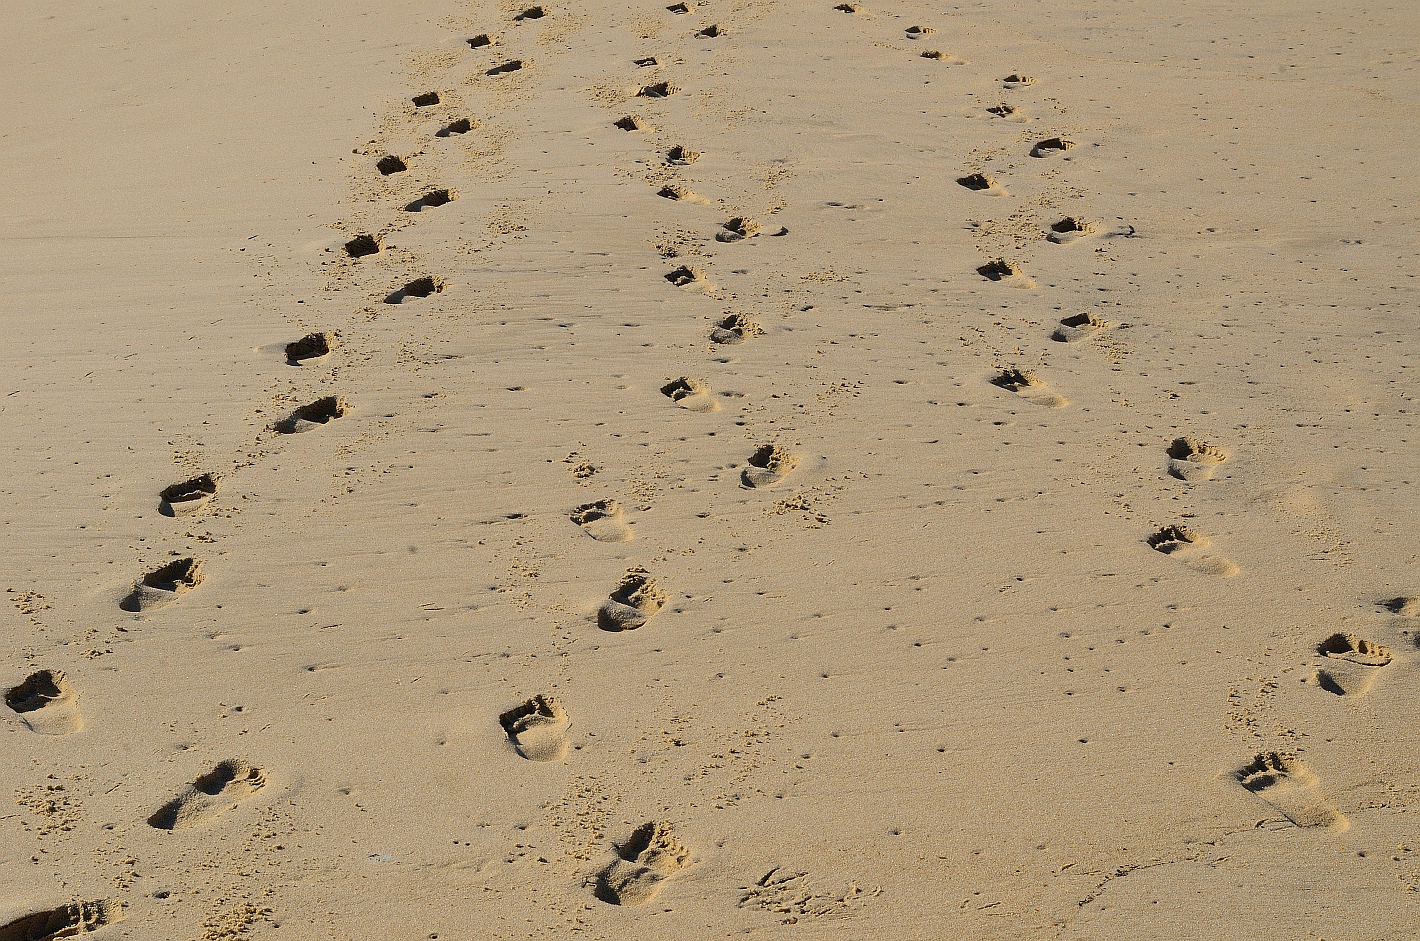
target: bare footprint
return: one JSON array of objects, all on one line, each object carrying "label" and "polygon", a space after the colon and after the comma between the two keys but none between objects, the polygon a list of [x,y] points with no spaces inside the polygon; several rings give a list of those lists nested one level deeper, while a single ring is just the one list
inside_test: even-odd
[{"label": "bare footprint", "polygon": [[457,190],[445,188],[432,190],[424,195],[405,206],[405,211],[412,212],[419,212],[425,209],[441,206],[457,199],[458,195]]},{"label": "bare footprint", "polygon": [[936,32],[935,28],[929,27],[911,26],[905,29],[906,37],[910,39],[919,39]]},{"label": "bare footprint", "polygon": [[749,217],[734,217],[722,226],[722,230],[716,233],[715,237],[717,241],[728,243],[754,237],[760,233],[760,225]]},{"label": "bare footprint", "polygon": [[1051,225],[1051,231],[1046,238],[1053,243],[1060,244],[1068,244],[1086,237],[1095,231],[1094,225],[1071,215],[1062,219]]},{"label": "bare footprint", "polygon": [[766,489],[775,486],[791,473],[801,461],[799,457],[774,445],[763,445],[747,459],[748,466],[742,471],[741,479],[744,486],[756,489]]},{"label": "bare footprint", "polygon": [[626,131],[640,131],[648,129],[648,125],[638,117],[633,115],[628,115],[614,122],[615,126]]},{"label": "bare footprint", "polygon": [[1404,617],[1420,617],[1420,597],[1401,596],[1380,602],[1380,606],[1396,615]]},{"label": "bare footprint", "polygon": [[8,690],[4,696],[6,705],[20,715],[31,730],[44,735],[67,735],[82,729],[82,717],[77,707],[77,696],[61,671],[41,670],[32,674],[21,684]]},{"label": "bare footprint", "polygon": [[1292,755],[1276,752],[1264,752],[1257,755],[1251,763],[1235,772],[1235,777],[1243,787],[1271,805],[1290,821],[1300,827],[1321,827],[1336,833],[1349,829],[1348,819],[1316,795],[1317,776]]},{"label": "bare footprint", "polygon": [[1190,437],[1181,437],[1174,440],[1167,450],[1168,460],[1168,473],[1175,478],[1188,482],[1202,482],[1212,478],[1218,466],[1226,460],[1227,456],[1226,452],[1198,439]]},{"label": "bare footprint", "polygon": [[1063,318],[1052,334],[1052,339],[1060,342],[1073,343],[1083,341],[1100,332],[1110,329],[1114,326],[1111,322],[1091,313],[1083,313]]},{"label": "bare footprint", "polygon": [[220,477],[212,474],[203,474],[186,481],[173,484],[160,491],[160,513],[165,516],[173,517],[189,515],[198,512],[210,502],[220,488]]},{"label": "bare footprint", "polygon": [[203,579],[201,562],[188,557],[175,560],[143,576],[119,605],[124,611],[141,612],[152,610],[168,604],[199,585]]},{"label": "bare footprint", "polygon": [[541,6],[533,6],[514,16],[514,21],[520,21],[541,19],[547,15],[546,9]]},{"label": "bare footprint", "polygon": [[1030,155],[1037,158],[1042,158],[1056,155],[1076,146],[1074,141],[1058,137],[1041,140],[1031,148]]},{"label": "bare footprint", "polygon": [[656,582],[643,567],[630,568],[618,586],[600,608],[598,614],[598,625],[603,631],[616,632],[635,630],[643,626],[664,606],[669,597],[657,588]]},{"label": "bare footprint", "polygon": [[439,104],[441,100],[440,96],[437,91],[431,91],[413,96],[412,101],[416,108],[420,108],[427,107]]},{"label": "bare footprint", "polygon": [[1204,552],[1211,544],[1208,539],[1196,531],[1184,526],[1171,525],[1163,527],[1147,539],[1148,545],[1157,551],[1177,557],[1191,568],[1202,573],[1226,577],[1237,575],[1240,569],[1230,560]]},{"label": "bare footprint", "polygon": [[385,155],[377,161],[376,168],[381,174],[386,176],[407,171],[408,167],[406,163],[401,157],[394,155]]},{"label": "bare footprint", "polygon": [[710,200],[700,196],[687,187],[677,184],[669,184],[664,186],[659,190],[657,195],[671,200],[688,202],[698,204],[709,204]]},{"label": "bare footprint", "polygon": [[1334,662],[1332,666],[1316,669],[1306,681],[1336,695],[1363,696],[1371,689],[1379,675],[1380,669],[1393,661],[1393,652],[1385,646],[1342,632],[1332,635],[1317,646],[1317,653]]},{"label": "bare footprint", "polygon": [[148,818],[148,823],[154,828],[166,830],[181,830],[204,824],[233,808],[262,789],[267,781],[263,771],[240,759],[222,761]]},{"label": "bare footprint", "polygon": [[55,939],[67,938],[95,931],[107,925],[123,921],[126,916],[126,903],[115,900],[94,900],[90,901],[77,901],[47,910],[30,914],[0,926],[0,941],[51,941]]},{"label": "bare footprint", "polygon": [[665,278],[676,286],[696,291],[704,292],[713,289],[713,285],[701,269],[690,266],[681,266],[666,274]]},{"label": "bare footprint", "polygon": [[694,163],[702,154],[678,144],[671,147],[667,152],[667,162],[677,165],[689,165]]},{"label": "bare footprint", "polygon": [[1005,88],[1012,89],[1032,85],[1035,81],[1034,77],[1017,73],[1013,73],[1001,80]]},{"label": "bare footprint", "polygon": [[654,98],[665,98],[677,94],[681,91],[680,87],[668,82],[661,82],[642,87],[637,93],[639,97]]},{"label": "bare footprint", "polygon": [[701,381],[684,377],[670,381],[659,390],[681,407],[695,412],[710,412],[719,410],[720,406],[712,397],[709,387]]},{"label": "bare footprint", "polygon": [[994,259],[977,268],[977,272],[986,279],[1009,284],[1013,286],[1034,287],[1034,281],[1025,275],[1023,270],[1017,265],[1003,259]]},{"label": "bare footprint", "polygon": [[663,822],[651,822],[639,827],[624,844],[616,847],[617,858],[597,875],[595,894],[598,899],[611,904],[630,906],[641,905],[653,899],[667,880],[683,869],[689,861],[690,851]]},{"label": "bare footprint", "polygon": [[436,132],[435,136],[443,138],[455,135],[461,135],[467,133],[472,130],[475,125],[471,119],[467,118],[463,118],[452,121]]},{"label": "bare footprint", "polygon": [[470,48],[476,49],[491,46],[497,43],[497,38],[489,34],[484,33],[473,37],[466,40]]},{"label": "bare footprint", "polygon": [[331,333],[320,332],[309,334],[299,340],[286,344],[285,353],[289,365],[298,366],[319,361],[329,355],[335,343],[335,335]]},{"label": "bare footprint", "polygon": [[701,29],[694,34],[696,38],[719,38],[725,35],[725,31],[716,24],[712,24]]},{"label": "bare footprint", "polygon": [[346,254],[353,259],[379,253],[382,248],[382,239],[377,235],[361,234],[346,242],[343,247]]},{"label": "bare footprint", "polygon": [[987,113],[1013,123],[1030,123],[1030,119],[1022,108],[1004,102],[986,109]]},{"label": "bare footprint", "polygon": [[590,536],[598,541],[613,543],[625,542],[633,538],[632,530],[626,521],[624,511],[619,503],[611,498],[586,504],[575,509],[569,518]]},{"label": "bare footprint", "polygon": [[524,60],[512,59],[495,66],[487,70],[485,74],[492,76],[497,76],[511,73],[519,71],[524,68]]},{"label": "bare footprint", "polygon": [[568,754],[570,744],[566,734],[570,721],[564,709],[555,698],[539,694],[500,716],[499,720],[518,754],[529,760],[543,762],[560,760]]},{"label": "bare footprint", "polygon": [[1045,407],[1058,408],[1068,405],[1068,400],[1050,390],[1049,386],[1034,371],[1027,369],[1007,368],[990,380],[994,385],[1012,392],[1029,402]]},{"label": "bare footprint", "polygon": [[384,301],[387,304],[399,304],[409,297],[426,298],[436,293],[442,292],[446,285],[442,279],[434,276],[422,276],[411,281],[387,296]]},{"label": "bare footprint", "polygon": [[1008,195],[1007,191],[993,178],[982,173],[977,172],[957,179],[958,184],[968,189],[990,195]]},{"label": "bare footprint", "polygon": [[966,65],[970,64],[968,60],[963,59],[955,55],[937,50],[927,50],[921,53],[921,57],[943,62],[953,65]]},{"label": "bare footprint", "polygon": [[343,396],[327,396],[296,409],[290,416],[277,422],[272,427],[281,434],[292,434],[305,432],[343,417],[349,412],[350,408]]},{"label": "bare footprint", "polygon": [[740,343],[751,337],[762,335],[764,331],[758,323],[739,313],[733,313],[721,320],[711,332],[710,339],[715,343],[727,345]]}]

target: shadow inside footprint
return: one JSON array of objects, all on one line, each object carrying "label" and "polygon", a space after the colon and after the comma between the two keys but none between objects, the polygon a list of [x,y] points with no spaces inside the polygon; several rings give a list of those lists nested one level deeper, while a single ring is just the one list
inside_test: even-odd
[{"label": "shadow inside footprint", "polygon": [[361,234],[345,243],[343,247],[346,254],[352,258],[362,257],[380,252],[382,247],[381,239],[378,235]]},{"label": "shadow inside footprint", "polygon": [[521,70],[524,66],[523,60],[513,59],[505,62],[487,70],[486,74],[490,76],[496,76],[511,73]]},{"label": "shadow inside footprint", "polygon": [[694,163],[702,154],[678,144],[671,147],[667,152],[667,161],[674,164],[681,165],[689,165]]},{"label": "shadow inside footprint", "polygon": [[394,155],[386,155],[377,162],[376,167],[381,174],[386,176],[405,171],[409,168],[403,159]]},{"label": "shadow inside footprint", "polygon": [[208,472],[180,483],[173,484],[160,491],[160,513],[165,516],[173,517],[193,514],[207,505],[218,491],[221,478]]},{"label": "shadow inside footprint", "polygon": [[457,190],[450,189],[437,189],[429,192],[405,206],[405,211],[412,212],[419,212],[426,208],[432,208],[444,205],[458,198]]},{"label": "shadow inside footprint", "polygon": [[198,778],[181,793],[149,817],[147,822],[154,828],[166,830],[185,829],[202,824],[231,809],[263,788],[267,778],[263,771],[240,759],[221,761],[209,772]]},{"label": "shadow inside footprint", "polygon": [[441,138],[448,137],[452,135],[460,135],[470,131],[473,125],[471,120],[467,118],[462,118],[454,121],[437,131],[436,136]]},{"label": "shadow inside footprint", "polygon": [[301,339],[288,344],[285,349],[285,354],[289,365],[298,366],[306,362],[322,359],[330,353],[333,345],[333,334],[322,332],[309,334]]},{"label": "shadow inside footprint", "polygon": [[466,40],[470,48],[476,49],[493,45],[496,40],[489,34],[480,34]]},{"label": "shadow inside footprint", "polygon": [[659,589],[647,570],[637,567],[628,570],[619,585],[598,610],[598,625],[603,631],[614,632],[637,630],[649,621],[666,603],[668,596]]},{"label": "shadow inside footprint", "polygon": [[1319,827],[1338,832],[1349,829],[1349,820],[1315,795],[1316,775],[1292,755],[1276,752],[1264,752],[1257,754],[1251,763],[1235,772],[1235,777],[1244,788],[1270,804],[1298,827]]},{"label": "shadow inside footprint", "polygon": [[121,609],[135,613],[154,609],[169,603],[182,594],[200,585],[203,579],[201,562],[188,557],[175,560],[143,576],[120,604]]},{"label": "shadow inside footprint", "polygon": [[304,432],[342,417],[348,413],[350,407],[343,396],[327,396],[296,409],[290,416],[277,422],[272,427],[281,434],[291,434]]},{"label": "shadow inside footprint", "polygon": [[977,268],[977,272],[989,280],[1000,281],[1021,276],[1023,271],[1016,265],[1003,259],[994,259]]},{"label": "shadow inside footprint", "polygon": [[5,694],[6,705],[21,716],[31,730],[44,735],[65,735],[78,731],[82,726],[82,718],[76,704],[77,697],[62,671],[41,670],[32,674],[21,684],[8,690]]},{"label": "shadow inside footprint", "polygon": [[122,921],[126,916],[126,903],[115,900],[91,900],[74,902],[24,916],[0,927],[0,941],[49,941],[93,932],[107,925]]},{"label": "shadow inside footprint", "polygon": [[625,843],[616,848],[616,859],[598,874],[594,892],[597,898],[610,904],[629,906],[641,905],[651,900],[660,890],[664,882],[683,869],[689,861],[691,851],[674,835],[669,826],[661,822],[650,822],[638,828]]},{"label": "shadow inside footprint", "polygon": [[626,131],[638,131],[646,129],[647,125],[639,118],[633,115],[627,115],[613,123],[615,126]]},{"label": "shadow inside footprint", "polygon": [[625,518],[625,514],[620,504],[616,500],[606,499],[583,505],[575,509],[571,515],[571,520],[593,538],[600,542],[618,543],[628,541],[632,538],[632,531]]},{"label": "shadow inside footprint", "polygon": [[1181,437],[1174,440],[1167,450],[1169,475],[1187,482],[1202,482],[1212,478],[1218,465],[1226,460],[1227,454],[1222,450],[1193,437]]},{"label": "shadow inside footprint", "polygon": [[571,722],[556,698],[539,694],[500,716],[499,720],[518,754],[529,760],[542,762],[562,760],[567,754],[571,745],[565,733]]},{"label": "shadow inside footprint", "polygon": [[747,459],[748,466],[742,471],[741,478],[742,484],[747,487],[757,489],[769,488],[779,483],[795,469],[800,461],[799,457],[774,445],[763,445]]}]

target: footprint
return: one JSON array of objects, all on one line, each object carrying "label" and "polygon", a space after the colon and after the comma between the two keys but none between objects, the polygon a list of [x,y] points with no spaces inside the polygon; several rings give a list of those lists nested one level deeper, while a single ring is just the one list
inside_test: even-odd
[{"label": "footprint", "polygon": [[1335,661],[1342,661],[1331,668],[1318,668],[1308,681],[1335,695],[1361,696],[1368,692],[1379,675],[1379,669],[1391,663],[1393,656],[1390,648],[1343,632],[1334,634],[1317,646],[1317,653]]},{"label": "footprint", "polygon": [[759,233],[760,225],[752,219],[747,217],[734,217],[722,226],[722,231],[716,233],[715,237],[717,241],[728,243],[734,242],[753,237]]},{"label": "footprint", "polygon": [[30,914],[0,926],[0,941],[51,941],[55,939],[67,938],[95,931],[107,925],[123,921],[126,916],[126,903],[115,900],[94,900],[90,901],[77,901],[52,909]]},{"label": "footprint", "polygon": [[765,489],[775,486],[792,472],[800,462],[800,457],[773,445],[763,445],[747,461],[748,466],[742,471],[741,478],[742,484],[748,488]]},{"label": "footprint", "polygon": [[633,538],[632,531],[625,518],[625,513],[617,500],[605,499],[577,507],[570,516],[571,520],[586,531],[593,538],[601,542],[618,543],[627,541]]},{"label": "footprint", "polygon": [[762,335],[764,331],[758,323],[739,313],[734,313],[721,320],[711,332],[710,339],[714,342],[720,344],[737,344],[751,337]]},{"label": "footprint", "polygon": [[682,266],[664,275],[666,279],[678,287],[682,287],[694,290],[707,291],[714,288],[702,270],[691,266]]},{"label": "footprint", "polygon": [[514,17],[514,21],[532,20],[541,19],[547,15],[547,11],[541,6],[536,6],[526,9]]},{"label": "footprint", "polygon": [[186,829],[206,823],[236,806],[262,789],[267,781],[263,771],[240,759],[234,759],[221,762],[148,818],[148,823],[154,828],[166,830]]},{"label": "footprint", "polygon": [[6,705],[21,716],[31,730],[44,735],[67,735],[82,729],[82,717],[76,705],[77,695],[67,681],[62,671],[41,670],[32,674],[21,684],[8,690],[5,694]]},{"label": "footprint", "polygon": [[275,423],[272,428],[283,434],[301,433],[345,416],[350,409],[344,397],[338,396],[327,396],[296,409],[290,416]]},{"label": "footprint", "polygon": [[693,12],[693,7],[689,3],[679,2],[666,7],[667,11],[677,14],[688,14]]},{"label": "footprint", "polygon": [[634,64],[641,68],[659,66],[659,61],[654,55],[633,60],[633,64]]},{"label": "footprint", "polygon": [[295,366],[305,363],[322,359],[329,354],[334,344],[334,334],[320,332],[310,334],[297,341],[287,344],[285,351],[288,364]]},{"label": "footprint", "polygon": [[1420,597],[1401,596],[1380,602],[1380,606],[1394,614],[1406,617],[1415,617],[1420,616]]},{"label": "footprint", "polygon": [[669,97],[680,92],[682,88],[669,82],[661,82],[655,84],[644,86],[637,93],[639,97],[654,98],[664,98]]},{"label": "footprint", "polygon": [[843,3],[835,6],[833,9],[844,13],[855,14],[859,12],[861,8],[859,5],[851,3]]},{"label": "footprint", "polygon": [[1068,400],[1050,390],[1044,380],[1031,370],[1027,369],[1007,368],[991,380],[994,385],[1012,392],[1034,404],[1047,407],[1058,408],[1068,405]]},{"label": "footprint", "polygon": [[1174,440],[1167,450],[1169,475],[1187,482],[1202,482],[1212,478],[1218,465],[1224,462],[1227,457],[1226,452],[1197,439],[1189,437],[1181,437]]},{"label": "footprint", "polygon": [[160,505],[159,510],[162,515],[172,517],[189,515],[207,506],[220,487],[220,477],[210,474],[203,474],[189,480],[171,485],[160,491]]},{"label": "footprint", "polygon": [[1011,283],[1023,286],[1033,286],[1033,281],[1024,275],[1023,269],[1013,263],[1000,258],[989,261],[975,270],[988,280]]},{"label": "footprint", "polygon": [[691,150],[679,144],[670,148],[667,153],[667,162],[678,165],[689,165],[694,163],[701,156],[701,152]]},{"label": "footprint", "polygon": [[1085,340],[1096,333],[1112,328],[1112,323],[1092,313],[1083,313],[1063,318],[1052,334],[1052,339],[1062,342],[1073,343]]},{"label": "footprint", "polygon": [[476,49],[494,45],[497,41],[496,37],[489,34],[480,34],[466,40],[470,48]]},{"label": "footprint", "polygon": [[119,605],[124,611],[141,612],[155,609],[170,603],[183,594],[197,587],[203,580],[202,563],[189,556],[171,562],[143,576]]},{"label": "footprint", "polygon": [[472,121],[467,118],[463,118],[454,121],[437,131],[436,136],[441,138],[456,135],[460,135],[469,132],[474,126]]},{"label": "footprint", "polygon": [[565,711],[555,698],[539,694],[500,716],[499,720],[518,754],[529,760],[543,762],[560,760],[568,754],[570,744],[566,734],[570,721]]},{"label": "footprint", "polygon": [[952,54],[943,52],[938,50],[927,50],[921,53],[921,57],[944,62],[954,65],[966,65],[970,64],[968,61]]},{"label": "footprint", "polygon": [[1051,231],[1046,238],[1053,243],[1060,244],[1068,244],[1081,239],[1094,232],[1096,228],[1091,224],[1075,217],[1066,217],[1051,225]]},{"label": "footprint", "polygon": [[381,174],[387,176],[397,173],[404,172],[408,169],[407,165],[403,159],[394,155],[386,155],[377,162],[376,167]]},{"label": "footprint", "polygon": [[1000,104],[987,108],[987,112],[998,117],[1012,118],[1020,115],[1020,109],[1015,106],[1005,103]]},{"label": "footprint", "polygon": [[626,131],[639,131],[647,129],[647,124],[637,117],[633,115],[628,115],[614,122],[615,126]]},{"label": "footprint", "polygon": [[708,38],[718,38],[725,35],[725,31],[716,24],[707,26],[695,33],[695,37]]},{"label": "footprint", "polygon": [[905,29],[906,37],[910,39],[919,39],[936,32],[935,28],[929,27],[912,26]]},{"label": "footprint", "polygon": [[1191,528],[1169,524],[1147,538],[1148,544],[1157,551],[1170,555],[1175,555],[1191,568],[1202,573],[1228,577],[1238,574],[1239,567],[1225,558],[1202,553],[1211,544],[1208,539]]},{"label": "footprint", "polygon": [[1235,772],[1236,778],[1243,787],[1271,805],[1297,827],[1321,827],[1334,832],[1346,831],[1349,827],[1349,820],[1314,794],[1317,781],[1317,776],[1292,755],[1278,752],[1258,753],[1251,763]]},{"label": "footprint", "polygon": [[437,91],[432,91],[413,96],[412,101],[416,107],[426,107],[436,105],[440,103],[440,97]]},{"label": "footprint", "polygon": [[1008,195],[1007,191],[993,178],[978,172],[956,179],[959,184],[971,190],[985,193],[989,195]]},{"label": "footprint", "polygon": [[688,188],[678,184],[669,184],[662,187],[656,195],[676,201],[681,201],[699,204],[710,204],[709,200],[698,195]]},{"label": "footprint", "polygon": [[1034,84],[1035,78],[1031,76],[1014,73],[1002,79],[1003,85],[1007,88],[1018,88],[1028,86]]},{"label": "footprint", "polygon": [[659,390],[682,408],[698,412],[710,412],[719,410],[720,406],[713,399],[709,387],[700,381],[684,377],[670,381]]},{"label": "footprint", "polygon": [[409,297],[425,298],[433,294],[443,292],[446,283],[441,279],[433,276],[423,276],[408,283],[385,298],[385,304],[399,304]]},{"label": "footprint", "polygon": [[487,70],[486,74],[490,76],[496,76],[511,73],[521,70],[524,66],[524,61],[517,59],[512,59],[491,68]]},{"label": "footprint", "polygon": [[657,588],[655,581],[643,567],[630,568],[618,586],[600,608],[598,614],[598,625],[603,631],[616,632],[635,630],[643,626],[664,606],[668,596]]},{"label": "footprint", "polygon": [[664,822],[650,822],[638,828],[625,843],[616,848],[617,859],[598,873],[595,892],[597,898],[610,904],[632,906],[644,904],[654,898],[664,882],[686,867],[691,853]]},{"label": "footprint", "polygon": [[438,207],[457,199],[459,194],[453,189],[437,189],[429,192],[407,205],[404,211],[413,212],[419,212],[426,208]]},{"label": "footprint", "polygon": [[1055,155],[1076,146],[1074,141],[1056,137],[1040,141],[1032,147],[1030,153],[1031,157],[1042,158]]},{"label": "footprint", "polygon": [[344,250],[349,257],[356,258],[362,257],[380,252],[382,247],[380,236],[361,234],[345,243]]}]

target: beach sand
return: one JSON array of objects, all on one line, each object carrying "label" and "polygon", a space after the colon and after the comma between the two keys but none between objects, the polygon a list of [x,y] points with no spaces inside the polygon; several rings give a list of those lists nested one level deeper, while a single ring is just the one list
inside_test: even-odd
[{"label": "beach sand", "polygon": [[1420,923],[1420,758],[1417,754],[1417,245],[1420,11],[1392,6],[995,0],[958,6],[761,2],[492,4],[335,2],[132,5],[63,1],[11,10],[4,160],[1,608],[0,938],[345,939],[758,937],[937,939],[1410,938]]}]

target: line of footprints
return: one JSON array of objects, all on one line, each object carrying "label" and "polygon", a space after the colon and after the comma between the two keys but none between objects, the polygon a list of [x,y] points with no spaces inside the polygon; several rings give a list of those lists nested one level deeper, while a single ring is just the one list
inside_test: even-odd
[{"label": "line of footprints", "polygon": [[[652,900],[664,882],[687,865],[692,854],[666,823],[652,820],[633,831],[592,879],[595,897],[614,905],[638,905]],[[1234,773],[1236,781],[1298,826],[1346,829],[1347,819],[1318,796],[1317,777],[1293,755],[1268,750]],[[266,772],[242,759],[221,761],[151,813],[148,825],[167,832],[204,826],[266,788]],[[1395,656],[1389,648],[1348,633],[1337,633],[1317,645],[1318,665],[1304,681],[1337,696],[1363,696]],[[36,734],[68,735],[84,727],[78,694],[60,670],[41,669],[4,693],[5,704]],[[570,718],[554,696],[537,695],[497,717],[515,754],[535,762],[560,761],[568,755]],[[42,941],[90,931],[124,918],[125,903],[113,900],[78,901],[25,916],[0,927],[0,937]],[[597,626],[608,632],[634,631],[646,625],[668,600],[649,571],[633,566],[597,610]],[[170,604],[202,583],[202,561],[183,556],[142,575],[118,604],[125,612],[146,613]],[[1210,540],[1187,526],[1169,524],[1147,538],[1148,545],[1202,572],[1227,576],[1239,571],[1234,563],[1209,551]],[[1167,447],[1166,473],[1189,484],[1209,481],[1228,454],[1209,443],[1183,436]],[[632,539],[632,530],[618,501],[606,498],[575,508],[569,519],[595,540],[616,544]],[[158,510],[169,518],[198,514],[219,496],[221,480],[216,474],[203,474],[161,490]],[[739,480],[750,489],[772,488],[795,470],[799,456],[770,442],[747,457]],[[306,403],[272,424],[274,432],[288,436],[316,429],[349,414],[350,404],[338,394]],[[1005,368],[990,382],[1032,404],[1054,408],[1069,404],[1030,369]],[[318,331],[285,345],[285,358],[292,367],[319,364],[331,354],[339,333]],[[659,391],[681,408],[704,412],[720,408],[703,381],[682,377],[667,382]],[[1075,344],[1116,326],[1092,313],[1067,316],[1054,329],[1052,340]],[[741,343],[763,334],[760,324],[737,312],[716,323],[708,338],[719,345]],[[398,304],[444,291],[444,280],[425,274],[388,293],[385,303]],[[1046,239],[1063,246],[1092,235],[1096,226],[1068,216],[1051,225]],[[765,234],[752,218],[732,217],[715,238],[728,244]],[[703,270],[685,264],[664,275],[676,287],[705,291],[713,288]],[[443,206],[459,198],[453,188],[432,188],[402,208],[414,214]],[[993,198],[1010,195],[1000,181],[975,171],[957,179],[961,186]],[[988,280],[1029,282],[1017,264],[996,258],[976,270]],[[379,253],[384,246],[378,234],[360,234],[343,245],[352,260]],[[1402,618],[1420,617],[1420,597],[1400,597],[1381,602],[1381,607]],[[1039,140],[1029,153],[1045,159],[1075,147],[1074,141],[1058,137]],[[374,169],[385,177],[409,171],[407,158],[387,153],[376,160]],[[702,154],[678,144],[664,154],[668,166],[691,166]],[[658,194],[675,201],[706,202],[682,184],[667,184]],[[483,73],[494,77],[524,70],[526,61],[512,57],[492,64]],[[642,86],[638,98],[664,98],[681,90],[664,80]],[[442,138],[468,133],[475,126],[469,118],[455,118],[435,133]],[[467,39],[470,50],[496,51],[502,41],[489,33]],[[1003,103],[987,110],[1005,120],[1025,120],[1019,106]],[[627,132],[648,129],[643,118],[628,114],[613,123]],[[411,99],[419,110],[440,105],[439,93],[433,90]],[[516,24],[549,16],[544,7],[532,7],[512,17]],[[1033,86],[1032,77],[1012,74],[1001,81],[1006,90]],[[719,39],[728,33],[712,23],[693,32],[696,38]],[[927,49],[921,56],[954,65],[969,64],[949,54]],[[936,31],[915,25],[905,31],[908,39],[921,40]],[[640,69],[659,66],[656,56],[633,60]],[[694,12],[690,3],[666,7],[674,15]],[[584,463],[572,470],[579,477],[590,476],[596,469]],[[846,2],[833,9],[855,15],[862,7]]]}]

